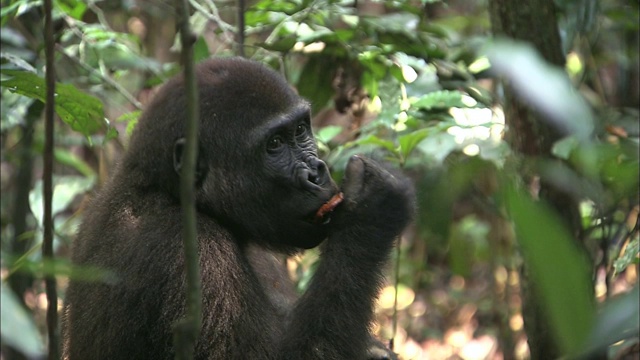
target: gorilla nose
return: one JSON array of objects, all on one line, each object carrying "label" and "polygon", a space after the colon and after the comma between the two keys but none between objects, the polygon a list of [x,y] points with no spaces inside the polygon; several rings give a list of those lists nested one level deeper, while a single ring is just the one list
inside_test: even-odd
[{"label": "gorilla nose", "polygon": [[325,184],[329,177],[329,173],[326,165],[323,161],[319,160],[310,168],[308,175],[308,181],[314,184],[319,185]]},{"label": "gorilla nose", "polygon": [[317,175],[312,172],[310,172],[308,176],[308,181],[315,184],[319,184],[320,179],[319,178]]}]

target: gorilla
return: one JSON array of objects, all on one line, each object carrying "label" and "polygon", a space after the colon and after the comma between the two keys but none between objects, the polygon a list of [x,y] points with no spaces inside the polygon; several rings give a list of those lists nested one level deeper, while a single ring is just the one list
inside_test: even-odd
[{"label": "gorilla", "polygon": [[[319,159],[310,124],[310,106],[276,72],[256,62],[240,58],[222,58],[205,61],[196,67],[200,106],[200,124],[195,188],[197,215],[197,236],[202,285],[202,331],[196,343],[194,359],[383,359],[396,357],[371,336],[375,300],[383,281],[382,273],[396,238],[412,218],[414,210],[414,190],[408,178],[358,154],[349,159],[341,187],[332,180],[326,164]],[[184,142],[186,94],[182,75],[168,81],[147,107],[131,137],[129,145],[111,180],[94,196],[86,211],[71,251],[73,264],[108,269],[118,278],[112,283],[70,280],[63,312],[63,357],[73,360],[104,359],[173,359],[172,325],[185,314],[186,302],[181,210],[179,197],[180,169]],[[320,262],[307,290],[298,296],[285,268],[285,257],[320,245]],[[317,221],[319,209],[341,191],[345,200]]]}]

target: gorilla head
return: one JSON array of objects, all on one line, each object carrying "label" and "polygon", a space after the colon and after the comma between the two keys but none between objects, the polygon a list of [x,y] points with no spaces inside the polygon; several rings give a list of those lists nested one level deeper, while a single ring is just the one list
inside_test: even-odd
[{"label": "gorilla head", "polygon": [[[316,146],[310,125],[310,105],[296,94],[280,75],[258,63],[238,58],[229,58],[198,65],[196,74],[200,97],[200,113],[199,152],[197,164],[197,205],[200,211],[221,221],[242,240],[257,240],[270,247],[290,252],[295,248],[311,248],[316,246],[328,235],[321,224],[313,223],[313,216],[318,208],[338,191],[324,162],[318,158]],[[178,196],[179,170],[185,126],[186,98],[182,77],[176,77],[165,86],[148,107],[156,110],[144,113],[133,136],[125,162],[133,178],[154,182],[143,186],[154,185]],[[156,156],[139,156],[142,151]],[[168,171],[172,162],[176,171]],[[145,172],[144,176],[136,175],[135,172]]]}]

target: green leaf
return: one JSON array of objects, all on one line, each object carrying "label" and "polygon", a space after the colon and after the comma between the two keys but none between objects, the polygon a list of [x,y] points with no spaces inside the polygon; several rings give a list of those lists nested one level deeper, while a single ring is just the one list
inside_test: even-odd
[{"label": "green leaf", "polygon": [[422,110],[443,109],[448,109],[454,107],[458,107],[463,108],[467,107],[462,100],[462,93],[458,91],[440,90],[442,91],[437,91],[426,94],[416,100],[413,101],[412,106]]},{"label": "green leaf", "polygon": [[[35,73],[36,69],[30,64],[26,61],[17,55],[8,53],[0,53],[0,58],[4,60],[6,60],[17,68],[23,70]],[[7,64],[3,64],[3,67],[7,67]]]},{"label": "green leaf", "polygon": [[636,238],[627,244],[624,254],[614,261],[614,265],[615,273],[618,274],[625,270],[630,264],[637,264],[640,260],[639,256],[640,252],[640,238]]},{"label": "green leaf", "polygon": [[637,284],[630,292],[611,299],[607,300],[598,315],[597,320],[589,339],[589,349],[597,349],[609,346],[621,340],[637,338],[640,331],[640,310],[639,308],[640,290]]},{"label": "green leaf", "polygon": [[208,46],[204,38],[205,37],[200,36],[197,40],[194,45],[194,62],[197,63],[209,58],[210,54]]},{"label": "green leaf", "polygon": [[336,136],[342,132],[343,128],[340,126],[335,125],[333,126],[327,126],[320,129],[316,132],[316,136],[317,140],[324,143],[328,143],[330,141]]},{"label": "green leaf", "polygon": [[[71,84],[66,84],[56,83],[55,109],[60,118],[74,130],[88,137],[102,130],[106,130],[107,126],[105,120],[102,102],[95,97],[80,91]],[[10,77],[1,81],[0,85],[12,92],[45,102],[46,94],[46,87],[44,79],[36,74],[31,72],[15,70],[2,70],[2,75]]]},{"label": "green leaf", "polygon": [[262,43],[256,44],[265,49],[280,52],[287,52],[292,49],[298,40],[296,36],[288,36],[279,39],[271,43]]},{"label": "green leaf", "polygon": [[300,75],[297,87],[300,95],[310,101],[312,105],[313,114],[317,114],[321,109],[325,107],[333,95],[334,91],[332,85],[332,81],[335,70],[335,64],[324,57],[318,56],[311,56],[305,65]]},{"label": "green leaf", "polygon": [[33,320],[20,303],[18,298],[6,285],[3,281],[0,288],[1,304],[1,330],[2,342],[10,345],[31,358],[38,358],[44,355],[44,344]]},{"label": "green leaf", "polygon": [[[1,24],[3,27],[10,18],[17,17],[27,12],[33,8],[42,6],[42,2],[38,0],[21,0],[15,1],[16,0],[8,2],[3,0],[2,7],[0,8]],[[7,31],[4,28],[3,31]]]},{"label": "green leaf", "polygon": [[66,149],[62,148],[55,148],[54,151],[55,160],[59,163],[66,165],[75,169],[83,175],[87,177],[92,177],[97,176],[95,172],[88,163],[72,152]]},{"label": "green leaf", "polygon": [[126,134],[130,137],[134,129],[137,124],[140,117],[143,111],[137,110],[121,115],[117,120],[116,118],[116,122],[127,122]]},{"label": "green leaf", "polygon": [[82,20],[82,18],[87,9],[87,6],[84,1],[68,0],[58,0],[54,3],[58,8],[73,18],[77,20]]},{"label": "green leaf", "polygon": [[370,135],[359,139],[349,145],[376,145],[384,148],[388,150],[394,154],[398,154],[398,149],[392,141],[386,140],[381,139],[374,135]]},{"label": "green leaf", "polygon": [[406,160],[416,146],[432,132],[430,128],[424,128],[412,132],[408,134],[400,136],[398,140],[400,147],[400,152],[404,160]]},{"label": "green leaf", "polygon": [[563,159],[567,160],[570,158],[571,154],[579,145],[578,141],[575,137],[569,136],[559,140],[553,144],[552,150],[552,154],[557,157]]},{"label": "green leaf", "polygon": [[593,301],[593,290],[591,286],[589,267],[572,242],[575,241],[554,212],[542,203],[533,201],[524,191],[518,191],[513,184],[504,191],[508,211],[514,223],[518,241],[531,277],[540,295],[539,299],[548,316],[548,320],[564,352],[568,354],[575,354],[583,348],[590,330],[594,322],[595,308]]},{"label": "green leaf", "polygon": [[338,38],[335,32],[331,31],[330,29],[324,28],[319,28],[311,34],[300,36],[297,41],[300,41],[306,44],[308,44],[319,41],[326,42],[335,42]]}]

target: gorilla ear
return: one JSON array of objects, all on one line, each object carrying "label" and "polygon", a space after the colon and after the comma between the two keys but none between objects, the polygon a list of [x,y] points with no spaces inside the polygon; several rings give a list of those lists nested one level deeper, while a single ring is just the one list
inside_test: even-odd
[{"label": "gorilla ear", "polygon": [[[174,144],[173,159],[173,165],[174,169],[178,175],[181,175],[181,171],[183,162],[183,157],[186,139],[182,137],[176,140]],[[197,185],[201,184],[202,181],[206,175],[207,170],[205,160],[204,162],[199,150],[196,163],[195,176],[195,180]]]}]

